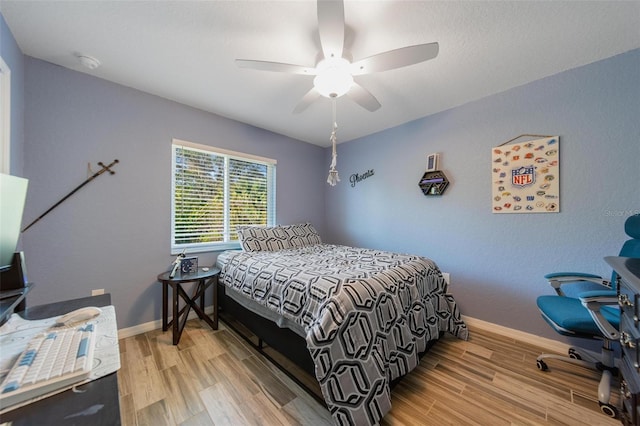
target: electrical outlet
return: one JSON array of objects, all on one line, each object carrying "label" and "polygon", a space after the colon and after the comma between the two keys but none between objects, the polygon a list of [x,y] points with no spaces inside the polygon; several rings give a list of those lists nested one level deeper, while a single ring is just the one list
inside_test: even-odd
[{"label": "electrical outlet", "polygon": [[448,286],[450,286],[450,274],[448,273],[443,272],[442,275]]},{"label": "electrical outlet", "polygon": [[91,293],[92,296],[103,295],[104,293],[104,289],[93,289]]}]

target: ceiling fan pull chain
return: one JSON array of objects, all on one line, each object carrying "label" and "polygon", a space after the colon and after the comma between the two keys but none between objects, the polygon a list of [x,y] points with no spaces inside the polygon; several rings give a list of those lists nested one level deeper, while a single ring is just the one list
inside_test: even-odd
[{"label": "ceiling fan pull chain", "polygon": [[337,130],[336,108],[336,98],[332,98],[332,136],[335,140],[335,134]]},{"label": "ceiling fan pull chain", "polygon": [[332,130],[331,134],[330,139],[332,143],[332,161],[330,167],[329,175],[327,181],[331,186],[335,186],[340,180],[338,173],[336,169],[337,161],[337,152],[336,147],[337,135],[336,106],[336,99],[335,96],[332,100],[332,115],[333,121]]}]

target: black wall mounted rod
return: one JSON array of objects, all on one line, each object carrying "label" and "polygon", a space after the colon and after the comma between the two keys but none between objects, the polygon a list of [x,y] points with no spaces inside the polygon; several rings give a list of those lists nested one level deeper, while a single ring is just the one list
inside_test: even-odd
[{"label": "black wall mounted rod", "polygon": [[97,163],[102,168],[90,177],[55,204],[47,210],[30,224],[21,231],[23,233],[32,226],[58,206],[83,187],[90,182],[100,175],[107,171],[112,175],[116,172],[110,169],[120,161],[118,159],[114,159],[110,164],[105,166],[102,162]]}]

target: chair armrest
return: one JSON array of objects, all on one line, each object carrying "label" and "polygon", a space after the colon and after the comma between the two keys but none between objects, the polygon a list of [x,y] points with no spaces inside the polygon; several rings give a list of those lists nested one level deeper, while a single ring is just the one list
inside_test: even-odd
[{"label": "chair armrest", "polygon": [[618,298],[616,290],[594,290],[592,291],[587,291],[579,293],[577,296],[582,302],[590,302],[594,301],[603,304],[609,305],[613,304],[618,305]]},{"label": "chair armrest", "polygon": [[600,307],[606,305],[618,305],[617,291],[587,291],[579,294],[578,296],[583,306],[587,308],[594,321],[604,336],[610,340],[618,340],[620,336],[619,331],[608,321],[600,311]]},{"label": "chair armrest", "polygon": [[556,272],[554,273],[550,273],[544,276],[547,279],[558,278],[569,277],[580,278],[584,279],[585,278],[589,278],[602,279],[602,277],[594,274],[585,273],[577,272]]},{"label": "chair armrest", "polygon": [[575,272],[558,272],[545,275],[544,277],[554,289],[558,295],[565,296],[564,292],[560,288],[563,284],[579,282],[589,282],[597,284],[610,289],[611,285],[609,281],[604,279],[600,276],[594,274]]}]

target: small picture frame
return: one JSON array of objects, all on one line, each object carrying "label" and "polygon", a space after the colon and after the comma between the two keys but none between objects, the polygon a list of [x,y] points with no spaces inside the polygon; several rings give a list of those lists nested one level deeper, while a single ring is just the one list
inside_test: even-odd
[{"label": "small picture frame", "polygon": [[434,153],[427,156],[426,170],[427,172],[431,171],[435,171],[439,170],[438,165],[439,167],[439,155],[438,153]]},{"label": "small picture frame", "polygon": [[198,270],[198,257],[186,257],[181,260],[180,265],[180,271],[182,275],[195,274]]}]

